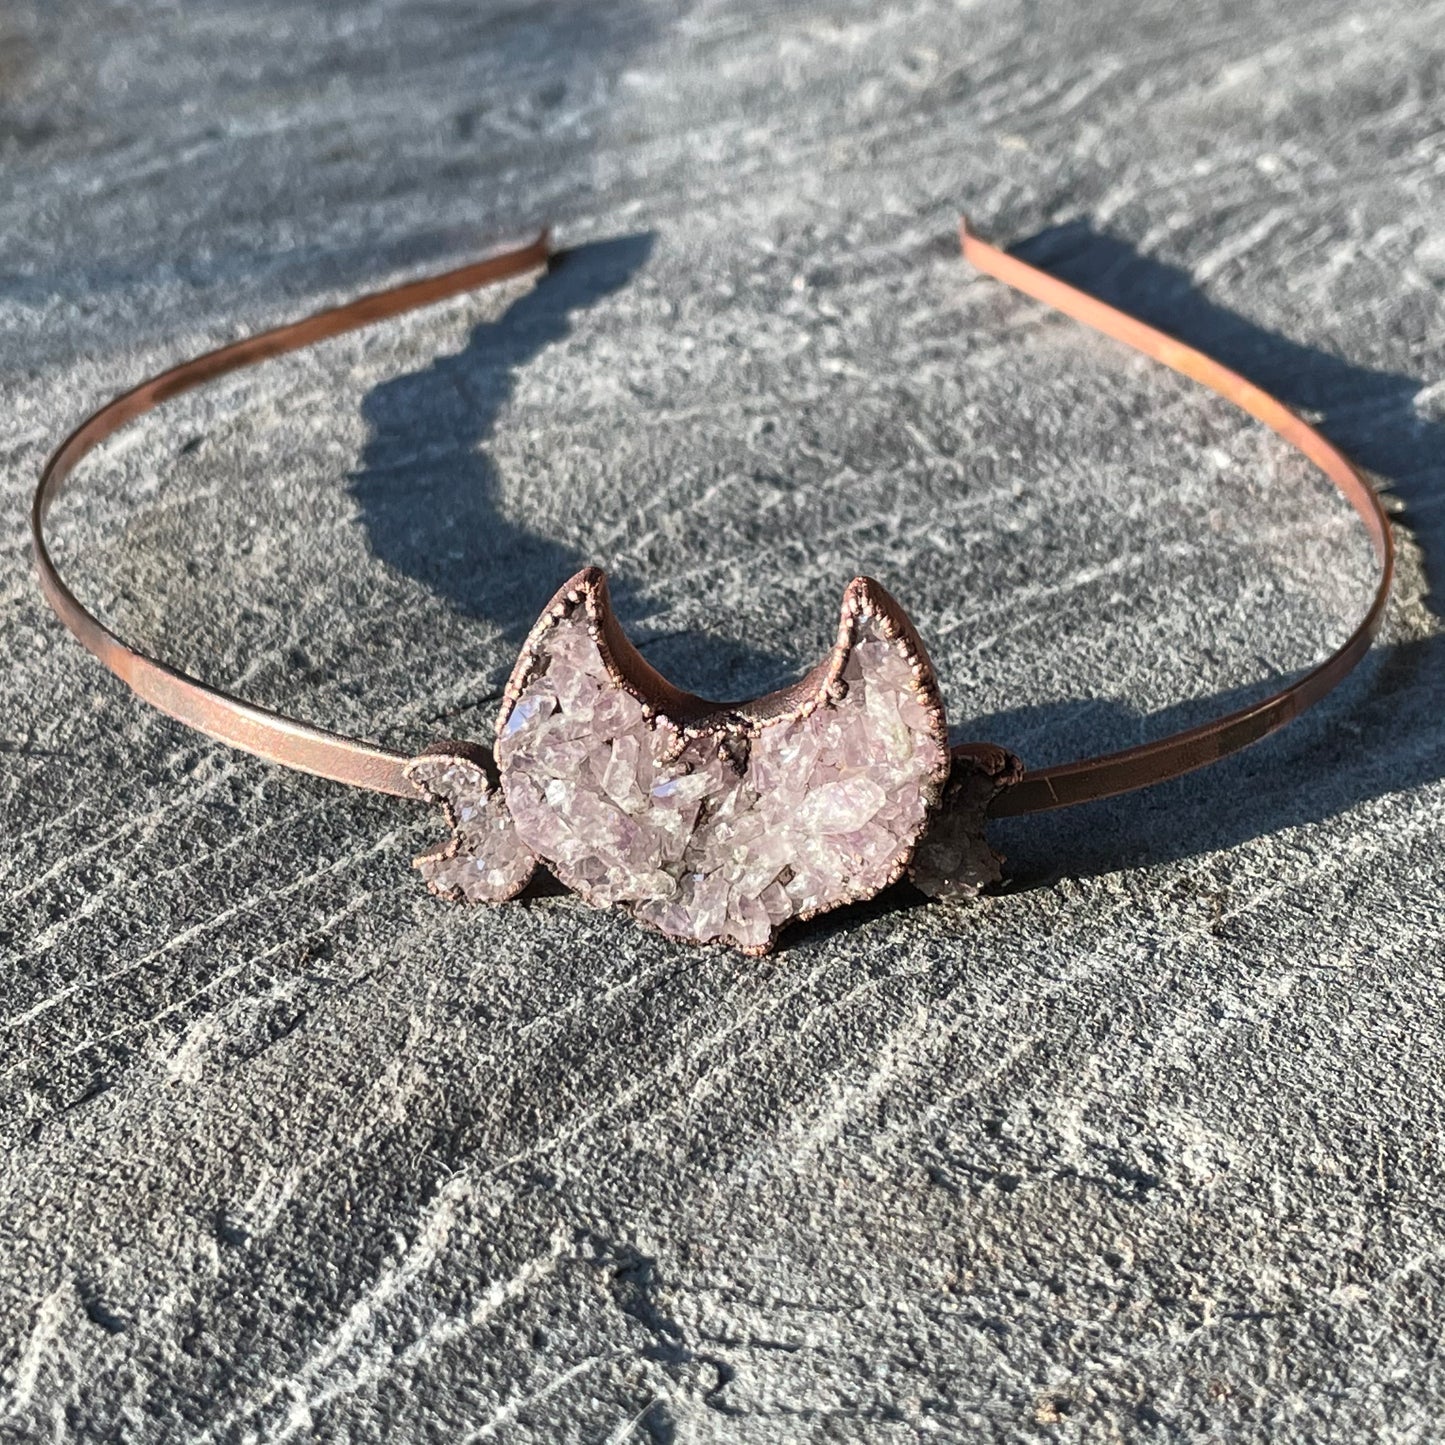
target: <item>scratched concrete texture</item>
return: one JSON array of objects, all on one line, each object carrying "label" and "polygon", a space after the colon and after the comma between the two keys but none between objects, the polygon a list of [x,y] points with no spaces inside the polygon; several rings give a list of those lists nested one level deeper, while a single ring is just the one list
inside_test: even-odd
[{"label": "scratched concrete texture", "polygon": [[[1445,656],[1438,601],[1445,534],[1445,12],[1440,0],[795,3],[13,0],[0,4],[0,444],[4,493],[0,697],[0,1440],[249,1442],[1432,1441],[1445,1438],[1445,1059],[1442,1055]],[[139,705],[45,611],[29,571],[23,507],[44,455],[89,406],[176,358],[554,222],[568,253],[547,280],[462,299],[184,397],[105,446],[55,513],[56,550],[81,595],[128,637],[246,697],[407,750],[447,735],[485,739],[519,639],[554,587],[584,561],[610,569],[625,623],[654,664],[694,691],[746,696],[796,676],[825,649],[847,579],[869,572],[896,592],[933,648],[957,736],[1006,743],[1037,766],[1164,734],[1295,678],[1354,626],[1375,574],[1359,525],[1310,467],[1225,404],[965,269],[952,236],[961,209],[990,237],[1218,354],[1317,418],[1387,489],[1405,557],[1385,637],[1348,685],[1284,734],[1188,782],[998,829],[1011,880],[975,907],[926,905],[904,889],[796,932],[766,961],[680,948],[555,890],[488,912],[429,899],[408,864],[442,824],[427,809],[306,779],[212,745]]]}]

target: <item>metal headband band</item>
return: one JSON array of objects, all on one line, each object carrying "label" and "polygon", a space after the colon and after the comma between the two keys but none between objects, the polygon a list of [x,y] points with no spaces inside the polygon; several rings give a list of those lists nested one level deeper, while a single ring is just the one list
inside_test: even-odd
[{"label": "metal headband band", "polygon": [[[547,231],[528,244],[428,279],[407,283],[214,350],[144,381],[95,412],[66,439],[45,465],[30,509],[32,540],[41,586],[52,608],[77,639],[140,697],[177,720],[217,740],[289,767],[343,783],[416,800],[421,795],[405,771],[413,758],[367,742],[329,732],[229,695],[130,647],[93,616],[59,576],[44,538],[44,518],[70,473],[89,451],[129,421],[176,395],[230,372],[485,285],[542,270],[552,253]],[[965,222],[961,227],[962,254],[975,268],[1206,386],[1268,426],[1318,466],[1346,498],[1367,528],[1381,566],[1378,586],[1364,618],[1341,647],[1304,676],[1264,700],[1202,725],[1122,751],[1029,772],[992,799],[991,814],[1018,816],[1108,797],[1176,777],[1229,755],[1283,726],[1334,688],[1365,655],[1382,622],[1393,575],[1393,543],[1387,517],[1373,488],[1337,448],[1278,400],[1213,359],[974,236]]]}]

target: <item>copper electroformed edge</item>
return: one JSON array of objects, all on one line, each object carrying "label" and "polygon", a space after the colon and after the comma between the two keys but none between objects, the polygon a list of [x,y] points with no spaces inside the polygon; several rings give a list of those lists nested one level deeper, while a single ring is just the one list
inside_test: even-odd
[{"label": "copper electroformed edge", "polygon": [[[495,282],[544,271],[552,254],[548,231],[528,243],[434,277],[395,286],[206,353],[147,380],[112,400],[81,423],[50,457],[39,480],[31,508],[32,546],[42,589],[54,612],[83,645],[145,701],[193,729],[267,760],[338,782],[415,800],[422,796],[406,774],[412,755],[337,734],[237,698],[130,647],[83,606],[56,570],[44,536],[45,515],[79,460],[127,422],[177,395],[236,370]],[[1364,523],[1381,564],[1378,586],[1365,616],[1340,648],[1301,678],[1259,702],[1151,743],[1018,775],[1008,753],[991,745],[959,745],[952,756],[995,767],[1000,784],[988,811],[995,816],[1033,813],[1109,797],[1175,778],[1235,752],[1286,724],[1333,689],[1363,657],[1382,624],[1393,576],[1394,550],[1388,519],[1374,490],[1349,460],[1316,429],[1262,389],[1200,352],[976,237],[964,221],[960,228],[963,257],[985,273],[1204,385],[1268,426],[1325,472]]]},{"label": "copper electroformed edge", "polygon": [[912,688],[940,735],[946,736],[943,701],[935,673],[921,638],[903,609],[881,584],[866,576],[853,579],[845,589],[835,643],[823,660],[798,682],[757,698],[734,702],[710,701],[676,687],[646,660],[627,637],[611,605],[606,576],[602,569],[590,565],[579,572],[558,590],[527,637],[505,689],[497,724],[498,733],[536,670],[545,639],[556,624],[580,606],[586,610],[589,631],[597,645],[611,681],[639,700],[648,718],[672,725],[682,743],[707,735],[731,732],[755,737],[764,727],[803,718],[847,688],[841,679],[855,644],[854,629],[861,618],[875,619],[887,641],[898,644],[913,676]]}]

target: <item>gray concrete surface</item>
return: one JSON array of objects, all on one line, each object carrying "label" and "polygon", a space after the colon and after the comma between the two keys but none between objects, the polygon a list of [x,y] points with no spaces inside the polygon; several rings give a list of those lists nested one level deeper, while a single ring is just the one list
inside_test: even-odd
[{"label": "gray concrete surface", "polygon": [[[1445,532],[1445,7],[1438,1],[756,4],[8,0],[0,9],[0,429],[4,493],[0,971],[0,1438],[18,1441],[1430,1441],[1445,1438],[1441,872],[1445,694],[1438,600]],[[1369,586],[1370,558],[1346,511],[1306,467],[1226,407],[964,271],[950,237],[962,207],[989,233],[1208,346],[1322,419],[1400,505],[1408,556],[1386,639],[1346,690],[1276,740],[1185,785],[1001,830],[1013,884],[975,908],[920,906],[901,893],[804,931],[766,962],[683,950],[559,894],[472,915],[430,901],[407,862],[435,833],[428,815],[232,757],[144,710],[68,639],[38,601],[26,559],[22,504],[47,449],[88,406],[171,359],[553,218],[574,254],[544,287],[472,298],[227,383],[133,429],[88,466],[56,529],[81,591],[126,632],[249,696],[410,747],[457,732],[483,737],[521,631],[567,569],[589,559],[615,573],[623,616],[657,665],[699,691],[761,691],[821,653],[846,579],[867,570],[900,595],[933,647],[959,734],[1001,741],[1037,764],[1159,733],[1296,673],[1347,630]]]}]

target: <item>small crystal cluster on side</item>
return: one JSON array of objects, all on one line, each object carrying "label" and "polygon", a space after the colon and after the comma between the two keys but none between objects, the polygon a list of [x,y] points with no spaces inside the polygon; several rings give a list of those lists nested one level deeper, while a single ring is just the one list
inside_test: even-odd
[{"label": "small crystal cluster on side", "polygon": [[499,902],[515,896],[531,878],[537,862],[535,854],[519,839],[498,786],[491,781],[482,758],[457,751],[467,745],[451,744],[446,750],[423,754],[408,765],[408,777],[430,800],[444,806],[453,831],[450,837],[417,857],[415,863],[431,890],[450,901]]},{"label": "small crystal cluster on side", "polygon": [[1003,857],[992,848],[986,836],[987,808],[997,793],[1021,778],[1023,769],[1018,759],[1001,748],[986,746],[955,756],[950,779],[941,802],[909,865],[908,879],[925,894],[938,900],[970,900],[1003,878]]}]

